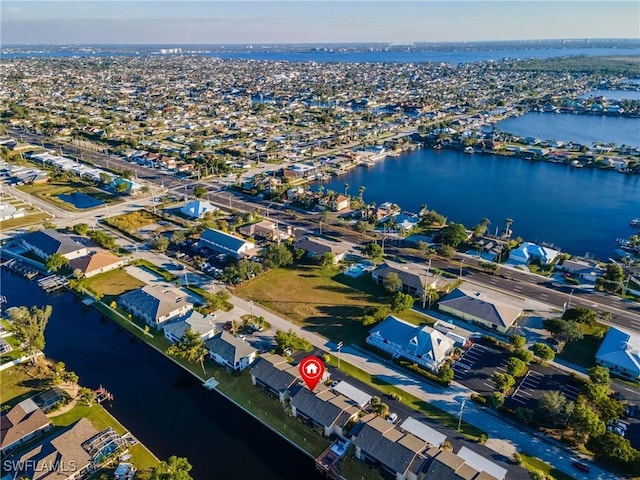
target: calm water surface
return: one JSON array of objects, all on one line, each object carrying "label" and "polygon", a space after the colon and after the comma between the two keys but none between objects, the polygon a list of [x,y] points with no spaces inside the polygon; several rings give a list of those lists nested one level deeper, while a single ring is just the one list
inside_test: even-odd
[{"label": "calm water surface", "polygon": [[616,248],[615,239],[633,234],[628,221],[640,215],[640,176],[585,168],[576,169],[563,165],[482,154],[471,155],[456,151],[424,149],[385,159],[372,168],[358,167],[350,172],[325,184],[325,188],[343,192],[345,183],[350,185],[349,193],[356,194],[360,186],[365,186],[364,201],[380,204],[389,201],[396,203],[403,209],[415,212],[424,204],[448,217],[450,221],[461,222],[468,226],[476,224],[484,217],[488,217],[492,223],[489,229],[504,228],[504,218],[512,218],[514,234],[527,240],[551,242],[571,254],[592,254],[605,261]]},{"label": "calm water surface", "polygon": [[2,269],[0,273],[2,292],[7,298],[8,306],[52,304],[53,313],[45,331],[46,341],[45,354],[53,360],[65,362],[68,368],[78,373],[81,384],[95,388],[103,384],[116,398],[108,410],[160,458],[165,459],[171,455],[186,456],[193,465],[192,475],[196,480],[229,479],[245,480],[249,479],[282,480],[317,479],[313,461],[218,394],[206,391],[195,379],[173,363],[141,342],[134,341],[129,333],[119,330],[112,321],[102,321],[97,311],[82,306],[77,298],[69,293],[47,295],[35,284]]}]

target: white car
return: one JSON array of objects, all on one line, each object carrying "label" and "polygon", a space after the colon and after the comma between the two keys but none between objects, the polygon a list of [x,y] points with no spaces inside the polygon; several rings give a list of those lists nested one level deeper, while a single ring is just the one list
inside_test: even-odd
[{"label": "white car", "polygon": [[398,419],[398,415],[396,413],[392,413],[387,417],[387,421],[391,423],[395,423]]}]

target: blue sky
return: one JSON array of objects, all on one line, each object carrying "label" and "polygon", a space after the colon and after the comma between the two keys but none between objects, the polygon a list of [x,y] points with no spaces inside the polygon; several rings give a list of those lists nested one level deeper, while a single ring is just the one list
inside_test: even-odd
[{"label": "blue sky", "polygon": [[35,44],[44,43],[117,43],[186,44],[199,43],[382,42],[403,43],[425,41],[431,42],[560,38],[640,38],[640,1],[523,1],[519,0],[487,1],[482,0],[414,1],[313,1],[309,0],[273,1],[159,1],[155,0],[129,1],[2,1],[1,5],[1,40],[3,45],[21,43]]}]

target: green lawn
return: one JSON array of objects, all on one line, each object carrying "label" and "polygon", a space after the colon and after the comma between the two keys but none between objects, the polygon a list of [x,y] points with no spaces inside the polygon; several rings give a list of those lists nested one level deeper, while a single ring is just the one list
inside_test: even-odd
[{"label": "green lawn", "polygon": [[[361,319],[368,308],[389,303],[390,296],[383,288],[373,283],[369,275],[354,279],[346,276],[333,269],[328,269],[313,265],[298,265],[293,267],[274,269],[238,287],[235,293],[243,298],[256,301],[273,311],[310,330],[331,339],[341,340],[347,343],[363,343],[371,327],[362,326]],[[433,323],[432,319],[410,310],[396,316],[416,324]]]},{"label": "green lawn", "polygon": [[162,220],[161,217],[156,216],[151,213],[144,210],[139,210],[108,218],[107,220],[116,227],[126,232],[134,233],[141,228],[155,223]]},{"label": "green lawn", "polygon": [[127,292],[141,287],[145,285],[142,281],[128,274],[122,267],[111,271],[99,274],[84,281],[84,284],[91,292],[101,294],[108,298],[117,296]]},{"label": "green lawn", "polygon": [[[340,370],[353,377],[377,389],[386,394],[394,393],[399,396],[402,402],[414,409],[435,420],[441,424],[455,430],[458,425],[458,418],[414,396],[395,386],[389,384],[354,366],[341,360],[340,365]],[[481,436],[484,432],[474,426],[463,421],[461,427],[461,433],[469,439],[473,441],[479,441]],[[329,366],[337,367],[337,357],[330,355]]]},{"label": "green lawn", "polygon": [[597,333],[599,329],[605,327],[597,323],[594,327],[582,324],[584,338],[579,341],[565,344],[563,351],[557,356],[564,360],[586,368],[591,367],[595,365],[595,356],[602,342],[602,338]]},{"label": "green lawn", "polygon": [[339,465],[339,469],[341,473],[346,479],[353,480],[359,480],[363,479],[370,480],[383,480],[383,477],[370,468],[367,464],[348,454],[343,459]]},{"label": "green lawn", "polygon": [[520,454],[523,460],[522,467],[529,471],[539,471],[543,472],[547,475],[556,480],[574,480],[574,478],[558,470],[539,459],[524,452]]},{"label": "green lawn", "polygon": [[0,357],[0,363],[5,363],[19,358],[24,355],[24,351],[20,350],[20,342],[13,336],[9,336],[4,339],[12,346],[12,350],[4,354]]},{"label": "green lawn", "polygon": [[147,267],[151,272],[156,274],[163,278],[166,282],[171,282],[177,279],[175,275],[160,267],[144,259],[139,259],[131,264]]},{"label": "green lawn", "polygon": [[39,361],[39,366],[33,367],[30,363],[20,364],[0,372],[0,404],[13,406],[21,401],[45,390],[50,387],[50,375],[45,367]]}]

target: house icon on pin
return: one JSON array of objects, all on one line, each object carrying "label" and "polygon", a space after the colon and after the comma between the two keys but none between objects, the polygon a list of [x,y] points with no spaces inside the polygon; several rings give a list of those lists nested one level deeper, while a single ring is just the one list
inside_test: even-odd
[{"label": "house icon on pin", "polygon": [[314,362],[310,362],[305,366],[305,370],[306,374],[310,376],[314,376],[318,374],[318,365]]}]

